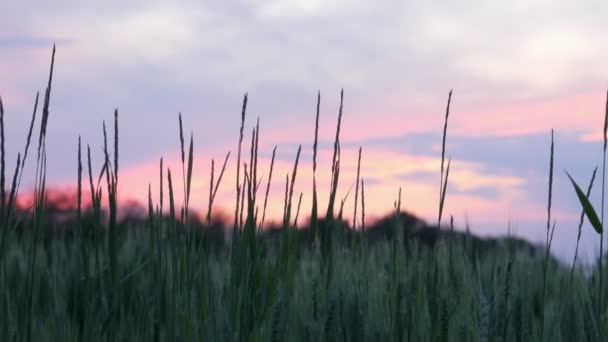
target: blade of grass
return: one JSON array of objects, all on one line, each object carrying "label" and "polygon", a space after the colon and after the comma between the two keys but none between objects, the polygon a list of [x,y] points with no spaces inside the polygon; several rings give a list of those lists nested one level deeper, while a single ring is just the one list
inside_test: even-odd
[{"label": "blade of grass", "polygon": [[1,228],[0,235],[0,261],[4,253],[4,249],[8,232],[10,228],[11,220],[12,213],[15,206],[14,204],[16,200],[16,184],[20,166],[21,162],[21,155],[22,154],[18,153],[17,161],[12,183],[11,190],[9,197],[8,205],[7,214],[6,218],[4,222],[0,221]]},{"label": "blade of grass", "polygon": [[441,175],[439,192],[440,196],[440,205],[437,228],[440,228],[441,224],[441,220],[443,205],[443,198],[445,191],[443,188],[444,184],[447,184],[447,181],[444,181],[444,169],[445,151],[447,132],[448,121],[450,109],[451,100],[452,96],[452,90],[450,90],[447,104],[443,132],[442,143],[441,166]]},{"label": "blade of grass", "polygon": [[[578,229],[577,241],[570,274],[571,284],[573,280],[574,269],[576,265],[578,253],[580,239],[582,234],[582,228],[584,220],[585,214],[584,208],[581,212],[579,224]],[[596,175],[598,167],[595,167],[587,190],[586,196],[587,200],[589,199]]]},{"label": "blade of grass", "polygon": [[[246,192],[245,190],[247,185],[247,181],[249,181],[244,177],[243,176],[243,181],[241,189],[242,189],[240,202],[241,204],[239,209],[240,209],[239,217],[238,226],[239,231],[241,231],[243,227],[244,218],[245,200],[245,196]],[[243,162],[245,170],[247,168],[247,164]]]},{"label": "blade of grass", "polygon": [[[549,171],[548,193],[547,212],[546,241],[546,250],[543,273],[542,292],[542,303],[540,311],[541,318],[541,335],[541,340],[544,339],[545,317],[546,289],[548,267],[551,245],[552,235],[553,235],[551,227],[551,210],[552,202],[553,180],[554,158],[554,132],[552,128],[551,133],[550,160]],[[555,222],[553,226],[555,228]]]},{"label": "blade of grass", "polygon": [[339,176],[338,170],[340,157],[339,158],[340,148],[340,141],[339,137],[340,133],[341,122],[343,111],[343,98],[344,92],[342,88],[340,95],[340,104],[339,109],[337,126],[332,159],[332,169],[331,178],[330,197],[326,216],[326,220],[331,221],[333,220],[333,215],[335,199],[336,195]]},{"label": "blade of grass", "polygon": [[361,179],[361,204],[362,210],[361,227],[361,231],[364,232],[365,230],[365,200],[364,181],[365,180]]},{"label": "blade of grass", "polygon": [[95,204],[96,200],[95,196],[96,192],[95,191],[93,178],[92,173],[91,152],[90,147],[87,143],[87,160],[89,179],[90,191],[92,207]]},{"label": "blade of grass", "polygon": [[259,227],[260,231],[264,226],[267,205],[270,187],[272,179],[273,170],[276,152],[277,147],[276,145],[273,149],[270,167],[269,171],[269,175],[266,189],[263,207],[262,217],[261,222]]},{"label": "blade of grass", "polygon": [[251,172],[247,175],[254,181],[251,182],[255,185],[256,180],[253,177],[253,169],[254,165],[255,149],[256,129],[255,126],[252,130],[250,146],[250,154],[249,165],[251,169],[249,171]]},{"label": "blade of grass", "polygon": [[208,207],[206,219],[206,224],[209,225],[211,220],[211,214],[213,198],[214,178],[215,161],[212,157],[211,164],[210,181],[209,188],[209,192]]},{"label": "blade of grass", "polygon": [[295,183],[297,172],[298,165],[301,152],[301,145],[299,145],[295,161],[291,179],[291,183],[289,191],[289,197],[287,210],[286,219],[286,224],[288,225],[290,221],[292,208],[292,202],[293,194]]},{"label": "blade of grass", "polygon": [[[37,111],[39,100],[39,92],[37,92],[35,99],[34,107],[26,141],[26,145],[24,150],[23,159],[21,163],[21,167],[19,173],[17,184],[15,191],[15,199],[19,192],[21,181],[23,174],[26,162],[30,144]],[[0,248],[0,256],[1,254],[2,248]]]},{"label": "blade of grass", "polygon": [[332,160],[333,161],[332,168],[332,174],[333,172],[334,174],[335,164],[337,160],[337,155],[339,147],[339,137],[340,133],[341,121],[343,110],[343,99],[344,91],[342,88],[340,95],[340,104],[339,109],[337,126],[335,139],[334,144],[334,148]]},{"label": "blade of grass", "polygon": [[[178,112],[179,130],[180,145],[181,157],[182,170],[183,192],[183,207],[185,208],[187,205],[186,183],[185,164],[185,153],[184,142],[183,127],[181,111],[179,114]],[[182,216],[182,220],[183,222],[183,218]]]},{"label": "blade of grass", "polygon": [[286,174],[285,189],[284,197],[283,216],[283,230],[286,230],[288,227],[288,219],[287,215],[288,207],[289,185],[289,173]]},{"label": "blade of grass", "polygon": [[30,124],[26,141],[26,145],[24,151],[23,159],[20,172],[17,188],[17,193],[21,182],[21,180],[23,173],[29,149],[30,144],[37,111],[39,99],[39,92],[37,92],[36,95],[32,117]]},{"label": "blade of grass", "polygon": [[340,208],[338,215],[337,221],[341,223],[342,221],[343,215],[343,211],[345,203],[348,198],[353,186],[352,183],[345,196],[341,199]]},{"label": "blade of grass", "polygon": [[[82,221],[82,174],[83,170],[82,161],[82,155],[81,138],[79,135],[78,140],[77,177],[78,179],[77,186],[77,211],[76,215],[80,253],[82,266],[82,274],[81,278],[84,279],[83,292],[88,292],[89,280],[90,273],[89,270],[89,249],[86,243],[87,235],[85,232],[85,228]],[[81,299],[78,304],[81,308],[83,314],[86,302]],[[80,324],[79,329],[79,336],[82,337],[84,327]],[[86,320],[83,316],[82,321]]]},{"label": "blade of grass", "polygon": [[299,216],[302,199],[303,193],[301,192],[299,196],[299,197],[296,214],[295,217],[293,225],[294,229],[297,229],[298,225],[298,218]]},{"label": "blade of grass", "polygon": [[352,231],[356,231],[357,206],[358,202],[359,186],[360,175],[361,155],[362,151],[362,147],[359,148],[358,157],[357,169],[356,184],[355,194],[354,205],[354,211],[353,218]]},{"label": "blade of grass", "polygon": [[104,147],[106,180],[108,192],[109,217],[108,234],[108,257],[110,261],[110,274],[112,283],[115,287],[118,274],[117,247],[116,224],[116,202],[114,190],[115,190],[115,177],[110,164],[110,160],[107,141],[107,136],[105,122],[103,122]]},{"label": "blade of grass", "polygon": [[[84,240],[84,235],[82,221],[82,169],[81,142],[81,138],[79,134],[78,140],[77,173],[77,224],[79,232],[80,237],[79,237],[81,245],[81,250],[83,266],[86,269],[87,266],[85,262],[86,262]],[[85,277],[86,277],[88,272],[85,272]]]},{"label": "blade of grass", "polygon": [[333,214],[335,199],[338,185],[340,165],[340,160],[337,160],[335,164],[333,173],[332,178],[332,182],[330,188],[330,195],[327,212],[326,216],[326,220],[328,221],[332,221],[334,217]]},{"label": "blade of grass", "polygon": [[42,223],[42,216],[44,211],[46,176],[46,150],[45,146],[46,128],[48,120],[52,79],[54,64],[55,53],[56,49],[54,44],[51,59],[51,64],[48,83],[46,89],[43,110],[43,117],[40,128],[37,163],[36,170],[35,193],[34,227],[32,237],[29,268],[29,283],[27,297],[27,302],[28,313],[26,323],[25,342],[31,342],[32,326],[34,307],[33,297],[34,285],[34,269],[36,261],[37,243],[38,233]]},{"label": "blade of grass", "polygon": [[[16,198],[17,198],[17,180],[19,172],[19,169],[21,165],[21,153],[18,153],[16,165],[13,176],[11,186],[8,203],[7,212],[7,217],[6,224],[9,225],[12,214],[14,210]],[[2,249],[0,247],[0,252]],[[0,254],[1,256],[1,251]]]},{"label": "blade of grass", "polygon": [[603,227],[599,218],[594,208],[585,194],[579,186],[574,180],[566,170],[566,173],[570,180],[574,188],[580,203],[581,203],[584,212],[595,231],[599,234],[601,234],[603,230]]},{"label": "blade of grass", "polygon": [[402,193],[402,189],[403,188],[399,187],[398,198],[397,204],[396,206],[397,214],[401,213],[401,203]]},{"label": "blade of grass", "polygon": [[[252,193],[248,194],[248,206],[251,205],[252,211],[255,206],[255,194],[257,190],[257,180],[255,177],[255,166],[257,157],[256,154],[257,128],[253,128],[252,132],[250,150],[250,159],[249,168],[250,166],[248,177],[249,175],[249,182],[251,182],[251,188],[248,188],[248,193],[249,191]],[[258,126],[259,124],[259,118],[258,120]]]},{"label": "blade of grass", "polygon": [[238,230],[239,224],[239,202],[241,197],[240,172],[241,155],[241,151],[243,136],[244,125],[246,112],[247,100],[248,95],[249,94],[245,93],[243,100],[241,116],[241,122],[239,138],[237,158],[236,189],[236,202],[234,219],[233,242],[236,235],[235,235]]},{"label": "blade of grass", "polygon": [[43,144],[43,140],[46,134],[46,129],[48,120],[49,112],[49,107],[51,88],[54,66],[55,55],[56,49],[54,44],[51,59],[51,63],[48,82],[45,94],[43,109],[40,133],[39,138],[39,145],[38,154],[40,155]]},{"label": "blade of grass", "polygon": [[[211,218],[212,206],[220,184],[227,164],[230,155],[230,151],[229,151],[226,156],[221,170],[216,184],[214,186],[213,181],[213,160],[212,163],[212,174],[211,178],[210,197],[207,218],[207,224],[211,223]],[[211,188],[213,188],[213,192],[211,194]]]},{"label": "blade of grass", "polygon": [[317,236],[318,214],[318,210],[316,180],[317,157],[318,137],[319,124],[320,106],[320,91],[319,89],[317,96],[315,127],[313,149],[313,193],[311,213],[310,224],[310,237],[313,241]]},{"label": "blade of grass", "polygon": [[149,183],[148,190],[148,218],[149,240],[150,248],[151,252],[153,250],[154,242],[154,236],[155,230],[154,223],[154,207],[152,197],[151,183]]},{"label": "blade of grass", "polygon": [[164,200],[163,191],[163,178],[164,180],[163,171],[163,159],[161,156],[160,161],[160,169],[159,188],[159,199],[160,207],[159,211],[160,211],[161,222],[162,222],[163,210],[163,198]]},{"label": "blade of grass", "polygon": [[[169,208],[170,212],[169,217],[171,225],[174,225],[176,221],[175,208],[173,185],[172,179],[171,172],[169,168],[167,168],[167,177],[169,193]],[[171,234],[175,234],[174,229],[176,227],[172,227]]]},{"label": "blade of grass", "polygon": [[186,224],[188,227],[189,221],[189,208],[191,188],[192,177],[193,167],[193,133],[191,133],[191,137],[189,146],[188,161],[187,167],[186,190],[186,203],[185,207],[186,217]]},{"label": "blade of grass", "polygon": [[451,161],[451,158],[449,158],[446,171],[445,174],[445,178],[444,182],[442,186],[442,191],[440,199],[439,212],[438,227],[436,228],[440,229],[441,218],[442,216],[445,200],[447,188],[449,173]]}]

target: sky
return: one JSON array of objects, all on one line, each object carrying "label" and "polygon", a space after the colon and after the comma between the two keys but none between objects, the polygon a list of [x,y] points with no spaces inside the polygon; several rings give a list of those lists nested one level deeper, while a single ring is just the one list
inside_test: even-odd
[{"label": "sky", "polygon": [[[232,212],[235,200],[236,158],[242,98],[248,92],[244,156],[248,159],[248,143],[257,118],[260,122],[260,174],[266,176],[273,148],[277,145],[277,158],[270,190],[269,215],[278,218],[282,209],[285,176],[292,168],[299,144],[302,149],[294,197],[303,192],[302,214],[310,212],[312,185],[312,155],[317,91],[321,92],[318,183],[321,207],[326,206],[330,180],[331,156],[342,88],[344,92],[341,175],[338,198],[343,198],[356,179],[357,151],[362,146],[361,176],[365,181],[366,221],[389,213],[401,187],[403,208],[433,223],[437,220],[443,123],[449,90],[453,91],[445,154],[452,159],[444,216],[453,215],[457,228],[462,229],[468,221],[473,232],[482,235],[504,235],[508,232],[541,244],[545,238],[551,129],[555,129],[555,167],[553,215],[556,221],[554,252],[567,261],[573,256],[581,207],[564,171],[568,170],[585,189],[594,167],[602,164],[602,134],[608,84],[608,45],[600,43],[608,33],[606,1],[571,2],[567,1],[469,1],[445,2],[292,0],[254,1],[57,1],[45,3],[26,1],[0,3],[0,94],[5,106],[8,169],[23,149],[36,91],[44,92],[53,43],[57,48],[47,140],[49,183],[58,190],[75,187],[78,136],[91,147],[95,169],[102,163],[102,122],[112,123],[114,109],[118,107],[120,131],[120,199],[146,200],[149,183],[157,202],[159,160],[162,156],[181,189],[178,113],[182,113],[186,134],[194,134],[194,175],[191,205],[206,214],[211,158],[216,162],[216,175],[227,152],[232,152],[217,198],[215,211]],[[589,261],[598,255],[599,238],[587,223],[583,226],[582,258]],[[353,190],[345,202],[345,217],[353,217]],[[599,181],[590,198],[595,206],[601,205]]]}]

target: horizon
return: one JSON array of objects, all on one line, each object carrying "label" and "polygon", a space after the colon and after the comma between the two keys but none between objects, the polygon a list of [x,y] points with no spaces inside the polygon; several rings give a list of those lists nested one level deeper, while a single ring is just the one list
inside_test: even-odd
[{"label": "horizon", "polygon": [[[271,216],[281,213],[285,173],[292,169],[298,145],[303,145],[295,193],[303,192],[302,217],[309,213],[312,178],[312,150],[317,90],[321,88],[321,100],[317,183],[320,209],[327,205],[332,145],[337,119],[340,89],[344,88],[344,110],[341,132],[341,179],[337,200],[344,196],[356,177],[357,149],[362,146],[361,177],[366,183],[366,214],[371,218],[388,214],[402,186],[402,207],[432,224],[438,209],[442,129],[449,90],[454,89],[447,132],[446,155],[452,158],[443,223],[453,214],[456,227],[464,227],[465,216],[478,236],[504,234],[512,222],[516,235],[536,243],[544,241],[551,128],[555,129],[554,214],[557,221],[553,253],[571,261],[581,207],[563,169],[568,170],[582,187],[586,187],[594,167],[601,161],[603,120],[606,101],[608,47],[593,43],[593,36],[608,31],[601,27],[601,10],[588,13],[567,5],[544,8],[541,1],[505,12],[499,3],[485,6],[483,16],[468,15],[465,8],[440,9],[427,5],[414,6],[413,23],[403,24],[408,7],[386,14],[380,6],[361,3],[345,9],[334,2],[305,2],[250,4],[241,12],[221,2],[204,5],[188,2],[174,5],[139,3],[113,16],[114,2],[94,8],[78,7],[66,2],[39,13],[24,6],[9,18],[8,4],[0,6],[8,29],[0,35],[0,94],[4,103],[7,138],[7,169],[12,171],[17,153],[22,149],[36,91],[44,89],[53,41],[57,46],[48,136],[49,183],[58,188],[76,187],[77,135],[91,145],[94,169],[101,165],[102,119],[111,122],[114,108],[119,110],[120,162],[119,197],[147,203],[148,182],[157,201],[159,160],[162,156],[175,175],[176,195],[181,189],[178,113],[182,112],[185,134],[194,133],[194,169],[192,206],[205,212],[211,158],[215,159],[217,173],[228,150],[231,154],[214,210],[230,212],[234,209],[235,163],[242,96],[249,93],[243,155],[247,161],[252,127],[260,117],[260,175],[266,176],[272,148],[278,145],[270,199]],[[597,256],[599,240],[587,222],[583,228],[581,261]],[[593,205],[600,205],[598,182],[591,196]],[[353,192],[345,206],[345,219],[350,220]],[[521,22],[519,30],[500,26],[510,20]],[[30,162],[22,189],[33,182]],[[82,13],[72,21],[62,19],[78,10]],[[472,30],[469,20],[488,30]],[[345,28],[332,25],[339,19]],[[87,20],[96,23],[85,30]],[[503,46],[488,46],[500,40]]]}]

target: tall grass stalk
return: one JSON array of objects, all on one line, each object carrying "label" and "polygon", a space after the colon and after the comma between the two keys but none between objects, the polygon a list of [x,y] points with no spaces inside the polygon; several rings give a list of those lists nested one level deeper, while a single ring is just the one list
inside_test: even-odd
[{"label": "tall grass stalk", "polygon": [[24,331],[25,339],[23,339],[27,342],[31,341],[32,331],[32,324],[34,312],[34,285],[35,269],[38,246],[38,237],[42,224],[46,194],[45,190],[46,182],[46,148],[45,144],[46,138],[46,127],[48,120],[52,79],[54,66],[56,48],[53,46],[49,76],[47,87],[45,93],[43,112],[43,116],[40,128],[36,174],[34,197],[34,219],[32,237],[30,248],[28,255],[28,280],[27,285],[26,300],[27,315],[22,322],[26,322]]},{"label": "tall grass stalk", "polygon": [[171,228],[171,234],[174,239],[175,237],[175,225],[176,221],[175,206],[174,198],[173,183],[171,174],[171,170],[167,167],[167,178],[169,194],[169,217]]},{"label": "tall grass stalk", "polygon": [[351,185],[348,189],[345,196],[341,199],[340,203],[340,207],[337,218],[337,222],[340,223],[344,220],[343,219],[344,206],[351,192],[353,186],[351,183]]},{"label": "tall grass stalk", "polygon": [[298,220],[300,212],[301,204],[302,200],[303,192],[300,192],[296,213],[293,225],[294,229],[297,229],[298,227]]},{"label": "tall grass stalk", "polygon": [[[89,181],[90,188],[91,202],[93,213],[93,220],[92,225],[90,228],[91,232],[91,236],[95,238],[94,249],[95,263],[98,275],[101,272],[101,258],[99,249],[99,245],[96,240],[100,229],[99,228],[101,212],[101,204],[102,196],[101,189],[98,185],[97,190],[95,190],[93,177],[92,171],[91,152],[90,147],[87,143],[87,161]],[[101,289],[102,287],[102,277],[98,276],[98,288]]]},{"label": "tall grass stalk", "polygon": [[82,221],[82,173],[83,169],[82,164],[81,141],[81,137],[79,135],[78,140],[78,147],[77,170],[77,209],[76,216],[79,235],[79,239],[84,278],[88,281],[88,264],[88,260],[87,249],[85,243],[85,236],[84,227]]},{"label": "tall grass stalk", "polygon": [[34,301],[35,271],[37,256],[39,236],[42,226],[45,202],[46,168],[46,156],[45,137],[45,133],[42,133],[40,142],[43,146],[39,146],[39,156],[37,166],[34,205],[34,219],[32,236],[30,248],[28,255],[28,279],[26,297],[27,316],[24,321],[26,322],[25,333],[25,341],[31,341],[32,329],[32,322],[34,318]]},{"label": "tall grass stalk", "polygon": [[188,159],[186,179],[186,204],[185,208],[186,218],[186,224],[188,227],[189,221],[189,209],[191,189],[192,180],[193,164],[193,133],[191,133],[189,146]]},{"label": "tall grass stalk", "polygon": [[442,142],[441,165],[441,175],[439,193],[439,208],[437,228],[441,227],[441,220],[443,208],[445,197],[445,188],[447,185],[447,181],[449,170],[449,161],[444,181],[444,168],[445,152],[447,132],[448,121],[450,110],[451,101],[452,95],[452,90],[450,90],[447,103],[446,110],[444,125],[443,130]]},{"label": "tall grass stalk", "polygon": [[292,207],[292,201],[296,178],[299,160],[301,152],[301,144],[298,149],[293,169],[291,179],[291,184],[289,188],[289,198],[287,204],[287,210],[285,220],[285,225],[288,226],[291,219]]},{"label": "tall grass stalk", "polygon": [[549,259],[553,235],[555,228],[555,222],[553,222],[553,226],[551,226],[551,215],[552,203],[553,181],[554,157],[554,131],[551,129],[551,139],[550,156],[548,188],[547,215],[545,250],[545,254],[543,270],[542,295],[541,316],[541,338],[544,338],[545,320],[545,307],[546,297],[547,277],[549,265]]},{"label": "tall grass stalk", "polygon": [[[444,181],[443,176],[445,156],[445,141],[447,136],[448,128],[448,119],[450,115],[450,105],[452,101],[452,89],[448,96],[448,103],[445,110],[445,120],[443,124],[443,136],[441,144],[441,179],[439,182],[439,198],[440,204],[443,197],[443,185]],[[441,226],[441,208],[439,211],[439,217],[437,221],[437,227]]]},{"label": "tall grass stalk", "polygon": [[360,147],[358,153],[357,173],[356,180],[355,196],[354,203],[354,210],[353,217],[352,230],[356,232],[357,215],[357,211],[358,199],[359,191],[360,171],[361,159],[362,147]]},{"label": "tall grass stalk", "polygon": [[[36,94],[32,116],[29,127],[28,134],[26,140],[26,144],[24,149],[23,158],[21,162],[17,183],[14,193],[14,200],[16,201],[17,196],[19,192],[21,182],[25,166],[28,154],[33,128],[35,122],[38,105],[39,101],[39,91]],[[4,241],[4,235],[0,243],[0,260],[4,249],[3,247]],[[8,221],[10,223],[12,218],[12,212],[9,216]]]},{"label": "tall grass stalk", "polygon": [[114,171],[112,169],[108,148],[106,127],[103,121],[104,151],[105,159],[104,163],[107,187],[109,214],[108,233],[107,244],[108,248],[107,252],[110,263],[110,275],[113,286],[116,286],[118,273],[117,250],[116,222],[117,218],[116,213],[115,179]]},{"label": "tall grass stalk", "polygon": [[212,160],[211,176],[210,187],[209,202],[206,221],[209,225],[211,221],[212,209],[213,203],[217,194],[226,166],[230,156],[230,150],[226,156],[217,181],[214,185],[214,161]]},{"label": "tall grass stalk", "polygon": [[162,225],[163,209],[164,195],[163,190],[164,188],[163,183],[164,179],[163,172],[164,168],[163,167],[163,157],[160,158],[159,167],[159,216],[161,219],[161,227]]},{"label": "tall grass stalk", "polygon": [[[17,156],[16,166],[14,171],[10,190],[7,207],[7,212],[5,221],[5,225],[10,228],[12,215],[14,211],[16,198],[17,198],[17,184],[20,166],[21,166],[21,153],[19,152]],[[0,254],[1,256],[2,247],[0,247]]]},{"label": "tall grass stalk", "polygon": [[148,221],[147,223],[149,227],[149,235],[148,237],[150,246],[150,250],[154,250],[154,244],[156,233],[157,228],[155,228],[155,220],[156,218],[154,210],[154,206],[152,196],[152,192],[151,183],[148,183]]},{"label": "tall grass stalk", "polygon": [[313,148],[313,179],[312,200],[312,204],[310,222],[310,234],[311,240],[317,239],[318,212],[318,203],[317,196],[316,177],[317,159],[318,137],[319,122],[320,108],[320,102],[321,98],[319,89],[317,96],[317,100],[315,122],[315,126]]},{"label": "tall grass stalk", "polygon": [[32,119],[31,119],[25,146],[24,150],[23,161],[21,167],[17,189],[19,188],[25,165],[25,161],[26,161],[30,144],[37,111],[39,100],[39,92],[36,93],[36,94],[34,106],[32,114]]},{"label": "tall grass stalk", "polygon": [[[251,183],[251,196],[254,203],[255,201],[255,196],[257,188],[257,180],[255,174],[255,165],[257,158],[256,154],[257,152],[257,128],[259,127],[254,127],[252,131],[251,141],[250,148],[250,171],[249,176]],[[259,125],[259,118],[258,123]]]},{"label": "tall grass stalk", "polygon": [[[180,145],[181,157],[182,171],[183,193],[183,205],[184,211],[181,213],[185,213],[185,208],[187,207],[186,182],[186,175],[185,168],[186,170],[185,161],[185,153],[183,129],[182,117],[181,112],[179,114],[178,112],[179,130]],[[184,221],[184,217],[181,217],[181,220]]]},{"label": "tall grass stalk", "polygon": [[261,183],[261,178],[259,181],[258,178],[257,172],[258,168],[258,154],[259,138],[260,132],[259,117],[258,117],[255,130],[255,136],[254,157],[252,166],[253,168],[253,175],[252,179],[254,183],[255,187],[253,193],[254,202],[255,202],[257,195],[257,191]]},{"label": "tall grass stalk", "polygon": [[[245,204],[245,199],[247,182],[248,180],[243,177],[243,179],[241,187],[242,191],[241,192],[240,206],[240,210],[238,218],[239,218],[238,223],[239,230],[240,232],[243,228]],[[247,163],[243,163],[244,167]]]},{"label": "tall grass stalk", "polygon": [[236,204],[235,209],[234,222],[233,239],[235,238],[235,234],[239,231],[238,221],[239,215],[239,203],[241,195],[240,174],[241,152],[242,142],[247,103],[247,93],[245,93],[243,100],[241,115],[241,122],[239,138],[237,158],[236,167],[237,165],[236,180]]},{"label": "tall grass stalk", "polygon": [[361,231],[364,232],[365,232],[365,192],[364,181],[365,180],[361,179],[361,203],[362,211],[361,216],[362,214],[361,221]]},{"label": "tall grass stalk", "polygon": [[269,174],[264,199],[262,217],[260,224],[259,229],[262,229],[264,226],[268,199],[270,187],[272,179],[274,164],[276,153],[277,146],[276,145],[273,149],[270,166],[269,170]]},{"label": "tall grass stalk", "polygon": [[339,176],[339,165],[340,159],[339,155],[340,145],[340,131],[343,109],[343,98],[344,92],[342,88],[340,95],[340,102],[337,125],[332,160],[331,180],[330,195],[326,217],[326,220],[332,221],[334,217],[334,206]]},{"label": "tall grass stalk", "polygon": [[289,187],[289,175],[287,172],[285,179],[285,188],[283,204],[283,230],[286,230],[288,227],[286,223],[288,220],[287,214],[288,210]]},{"label": "tall grass stalk", "polygon": [[440,199],[439,208],[439,218],[437,228],[440,229],[441,219],[445,202],[447,187],[448,181],[451,162],[451,158],[449,158],[445,174],[444,184],[443,182],[442,187],[442,191]]}]

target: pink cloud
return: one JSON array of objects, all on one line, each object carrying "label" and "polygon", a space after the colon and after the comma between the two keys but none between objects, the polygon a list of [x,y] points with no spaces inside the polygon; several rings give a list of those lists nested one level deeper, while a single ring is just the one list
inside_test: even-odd
[{"label": "pink cloud", "polygon": [[605,96],[602,92],[590,91],[581,91],[573,94],[564,94],[541,98],[533,98],[528,100],[516,101],[506,104],[484,104],[480,106],[473,104],[468,104],[453,115],[452,133],[465,135],[490,136],[508,136],[530,134],[549,131],[553,127],[556,131],[573,132],[581,131],[587,134],[596,131],[600,132],[603,124],[603,116]]},{"label": "pink cloud", "polygon": [[[553,128],[559,132],[574,132],[582,134],[582,139],[587,141],[601,139],[601,128],[603,124],[605,92],[585,89],[575,92],[564,92],[550,96],[530,96],[522,94],[510,99],[501,101],[486,99],[482,96],[474,97],[454,91],[447,135],[480,136],[484,137],[525,135],[546,132]],[[341,132],[342,142],[354,142],[377,138],[388,138],[417,133],[441,132],[444,121],[447,96],[422,97],[415,99],[405,98],[399,102],[390,96],[386,99],[379,99],[376,108],[369,104],[354,109],[346,96]],[[272,141],[282,141],[312,143],[314,136],[314,99],[311,99],[311,107],[309,111],[303,111],[274,120],[269,124],[267,140]],[[332,141],[336,130],[338,100],[324,98],[321,109],[319,138]]]}]

